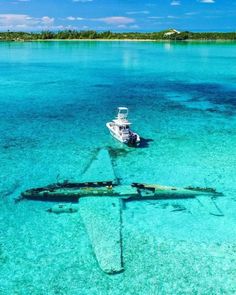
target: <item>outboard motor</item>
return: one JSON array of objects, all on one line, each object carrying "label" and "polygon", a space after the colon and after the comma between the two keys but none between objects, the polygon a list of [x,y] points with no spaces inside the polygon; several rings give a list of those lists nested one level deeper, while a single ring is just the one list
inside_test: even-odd
[{"label": "outboard motor", "polygon": [[137,141],[137,135],[133,133],[132,133],[130,137],[129,144],[132,145],[136,145]]}]

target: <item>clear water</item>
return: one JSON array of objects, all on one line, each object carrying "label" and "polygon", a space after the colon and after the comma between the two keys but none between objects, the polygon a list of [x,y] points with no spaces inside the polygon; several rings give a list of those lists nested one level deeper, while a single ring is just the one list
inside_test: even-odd
[{"label": "clear water", "polygon": [[[179,43],[117,42],[67,42],[9,43],[1,42],[0,47],[0,207],[0,294],[93,294],[236,294],[236,124],[236,43]],[[128,202],[123,211],[123,235],[125,272],[115,276],[108,276],[99,269],[83,224],[78,214],[51,215],[45,211],[51,204],[27,201],[15,204],[14,200],[24,189],[56,182],[63,179],[79,180],[83,171],[98,149],[107,146],[112,150],[115,171],[124,183],[141,181],[180,186],[210,186],[225,194],[216,201],[224,216],[220,217],[209,214],[207,203],[202,204],[195,200]],[[138,149],[127,148],[111,138],[104,124],[114,117],[116,106],[129,106],[134,129],[147,140],[147,144]],[[185,210],[175,211],[180,207]]]}]

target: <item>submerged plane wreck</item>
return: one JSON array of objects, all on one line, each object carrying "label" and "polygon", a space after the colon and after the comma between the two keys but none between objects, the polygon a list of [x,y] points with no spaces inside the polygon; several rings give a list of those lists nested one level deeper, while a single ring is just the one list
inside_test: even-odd
[{"label": "submerged plane wreck", "polygon": [[[107,149],[101,149],[83,175],[80,182],[65,182],[49,185],[45,187],[29,189],[21,194],[21,199],[60,202],[60,204],[52,206],[47,212],[60,213],[74,213],[78,212],[81,216],[88,234],[99,265],[102,270],[110,275],[124,271],[122,247],[122,204],[127,200],[145,200],[150,199],[154,200],[180,198],[198,198],[203,203],[206,196],[210,196],[209,200],[221,194],[210,188],[205,188],[193,187],[181,188],[165,186],[155,184],[133,183],[129,185],[120,184],[117,179],[114,172],[111,159]],[[222,213],[213,201],[209,212],[215,215],[222,215]]]}]

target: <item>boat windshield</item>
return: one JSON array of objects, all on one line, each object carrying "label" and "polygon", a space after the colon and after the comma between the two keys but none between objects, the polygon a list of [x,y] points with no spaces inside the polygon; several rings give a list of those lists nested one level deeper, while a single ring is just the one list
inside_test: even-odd
[{"label": "boat windshield", "polygon": [[122,131],[124,133],[129,133],[129,126],[127,125],[125,126],[121,126],[119,127],[120,131]]},{"label": "boat windshield", "polygon": [[129,129],[129,125],[124,125],[126,126],[122,126],[118,127],[121,129],[119,130],[124,130]]}]

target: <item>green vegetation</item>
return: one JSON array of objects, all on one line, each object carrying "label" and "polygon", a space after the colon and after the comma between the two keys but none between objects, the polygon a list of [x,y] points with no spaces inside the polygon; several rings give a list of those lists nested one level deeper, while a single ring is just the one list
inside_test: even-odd
[{"label": "green vegetation", "polygon": [[181,32],[175,32],[171,30],[163,31],[159,32],[143,33],[134,32],[120,33],[116,33],[109,31],[102,32],[90,31],[86,31],[66,30],[64,31],[53,32],[49,31],[44,31],[40,33],[14,32],[0,32],[0,41],[20,41],[43,40],[49,40],[58,39],[62,40],[83,39],[87,39],[96,40],[105,39],[112,40],[110,39],[124,40],[122,39],[131,40],[174,40],[178,41],[189,40],[236,40],[236,32],[223,33],[221,32],[213,32],[195,33],[187,31]]}]

